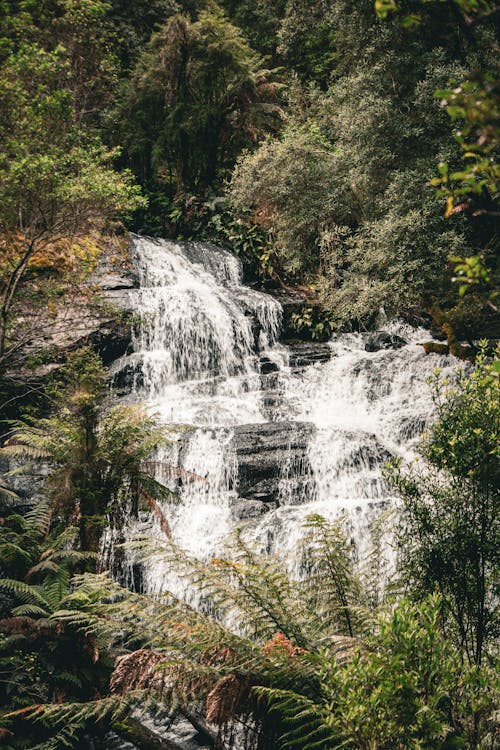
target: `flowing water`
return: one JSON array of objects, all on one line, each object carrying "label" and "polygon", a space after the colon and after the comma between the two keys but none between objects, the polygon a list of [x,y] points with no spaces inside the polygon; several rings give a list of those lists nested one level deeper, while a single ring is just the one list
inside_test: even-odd
[{"label": "flowing water", "polygon": [[[343,513],[349,520],[354,544],[362,551],[374,519],[395,501],[382,476],[382,466],[394,454],[410,459],[419,436],[433,415],[432,399],[426,380],[436,367],[455,369],[456,360],[425,354],[419,342],[429,339],[429,332],[401,327],[389,329],[406,339],[405,347],[365,352],[366,334],[340,334],[328,344],[330,359],[297,366],[296,348],[279,343],[282,309],[277,299],[243,285],[239,260],[220,248],[200,243],[181,243],[135,238],[133,255],[140,283],[132,304],[140,320],[134,335],[134,353],[116,362],[116,378],[126,373],[131,385],[130,401],[142,403],[164,423],[176,426],[172,432],[173,443],[158,455],[159,479],[177,469],[178,502],[164,507],[176,543],[203,560],[218,554],[231,529],[245,521],[245,533],[255,547],[282,555],[292,570],[299,572],[297,549],[306,515],[317,512],[331,519]],[[148,565],[144,572],[143,588],[152,593],[183,587],[166,565]],[[161,538],[163,531],[153,517],[144,512],[128,533],[144,533]]]}]

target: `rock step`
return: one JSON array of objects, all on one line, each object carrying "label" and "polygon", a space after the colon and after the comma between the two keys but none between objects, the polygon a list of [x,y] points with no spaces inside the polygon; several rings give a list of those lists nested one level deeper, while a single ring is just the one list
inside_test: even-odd
[{"label": "rock step", "polygon": [[284,467],[287,467],[287,477],[292,480],[311,472],[306,451],[315,428],[310,422],[272,422],[235,426],[233,442],[238,464],[237,480],[235,488],[239,497],[266,503],[278,503],[279,484]]},{"label": "rock step", "polygon": [[310,342],[299,342],[297,343],[289,344],[290,355],[289,360],[290,367],[294,369],[300,369],[307,366],[328,361],[332,358],[332,350],[329,344],[318,342],[314,343]]}]

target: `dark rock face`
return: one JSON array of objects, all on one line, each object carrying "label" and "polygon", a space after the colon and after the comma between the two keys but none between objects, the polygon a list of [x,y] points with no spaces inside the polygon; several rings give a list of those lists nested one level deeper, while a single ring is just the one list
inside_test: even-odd
[{"label": "dark rock face", "polygon": [[237,501],[232,507],[232,514],[235,519],[242,521],[257,518],[267,511],[277,507],[276,503],[271,503],[260,500],[245,499]]},{"label": "dark rock face", "polygon": [[290,356],[289,363],[291,368],[300,369],[319,362],[325,362],[331,359],[332,351],[328,343],[312,342],[302,342],[289,344]]},{"label": "dark rock face", "polygon": [[118,396],[122,396],[126,395],[132,391],[134,387],[139,388],[143,386],[144,381],[142,367],[142,363],[140,359],[136,359],[134,355],[126,358],[125,363],[119,369],[114,371],[112,381],[113,389]]},{"label": "dark rock face", "polygon": [[376,352],[385,349],[398,349],[406,345],[407,341],[397,335],[382,331],[371,334],[368,338],[365,344],[365,351],[370,352]]},{"label": "dark rock face", "polygon": [[271,374],[279,371],[279,367],[278,364],[267,357],[263,355],[259,359],[259,366],[260,374],[265,375]]},{"label": "dark rock face", "polygon": [[[271,422],[262,424],[241,425],[235,428],[234,443],[238,464],[238,474],[235,488],[240,498],[245,498],[262,503],[279,503],[279,486],[284,473],[288,482],[295,482],[297,491],[299,494],[303,478],[310,476],[310,467],[307,455],[307,449],[314,427],[310,423],[298,422]],[[259,506],[251,506],[254,512]]]},{"label": "dark rock face", "polygon": [[374,469],[374,468],[383,466],[392,456],[390,452],[382,445],[374,434],[368,432],[364,433],[360,431],[354,432],[347,430],[339,430],[338,434],[342,436],[349,448],[344,454],[343,459],[338,461],[337,470],[339,474],[345,471]]},{"label": "dark rock face", "polygon": [[[84,287],[93,295],[81,294],[69,295],[54,318],[42,311],[18,357],[14,362],[13,380],[20,379],[24,383],[42,383],[48,374],[58,367],[68,353],[84,346],[89,346],[99,353],[106,366],[130,350],[131,340],[131,315],[134,307],[132,296],[138,285],[138,279],[134,272],[126,268],[117,269],[104,259],[102,264],[86,281]],[[22,329],[25,321],[22,313],[19,317],[19,323]],[[35,363],[40,358],[40,364]]]}]

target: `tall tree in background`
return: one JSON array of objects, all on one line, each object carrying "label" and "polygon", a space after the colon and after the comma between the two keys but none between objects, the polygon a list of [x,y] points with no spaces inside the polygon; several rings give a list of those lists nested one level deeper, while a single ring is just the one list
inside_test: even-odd
[{"label": "tall tree in background", "polygon": [[195,23],[182,16],[175,16],[153,37],[148,48],[141,56],[125,92],[122,129],[131,166],[141,182],[151,191],[162,194],[164,201],[188,191],[202,193],[223,176],[244,145],[255,142],[278,114],[274,89],[261,68],[259,59],[244,40],[239,30],[228,21],[221,11],[215,7],[201,12]]}]

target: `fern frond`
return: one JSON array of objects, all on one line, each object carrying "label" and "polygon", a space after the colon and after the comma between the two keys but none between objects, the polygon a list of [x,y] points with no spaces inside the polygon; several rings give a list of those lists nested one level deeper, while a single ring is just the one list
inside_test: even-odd
[{"label": "fern frond", "polygon": [[25,561],[30,561],[30,554],[18,544],[11,542],[5,542],[0,545],[0,558],[4,561],[10,562],[16,559],[21,559]]},{"label": "fern frond", "polygon": [[15,458],[28,458],[34,460],[50,459],[51,453],[44,446],[31,445],[21,442],[17,444],[6,445],[1,448],[0,453],[8,457]]},{"label": "fern frond", "polygon": [[390,590],[392,578],[394,574],[394,560],[395,552],[391,557],[390,552],[393,542],[388,529],[394,529],[394,521],[395,509],[388,509],[379,515],[370,525],[367,551],[361,564],[360,570],[363,592],[363,599],[366,607],[371,609],[375,613],[378,607],[382,606],[385,602]]},{"label": "fern frond", "polygon": [[105,719],[110,722],[117,721],[129,711],[129,703],[123,699],[113,696],[98,700],[81,703],[59,703],[37,704],[4,714],[4,719],[21,718],[27,721],[44,724],[56,728],[62,725],[73,729],[84,727],[88,722],[97,723]]},{"label": "fern frond", "polygon": [[282,632],[300,646],[306,647],[308,641],[303,625],[309,619],[305,601],[301,600],[290,581],[285,569],[278,560],[258,555],[245,544],[240,534],[236,533],[229,551],[228,559],[217,558],[205,564],[191,557],[173,543],[158,539],[140,538],[125,546],[137,556],[138,561],[171,565],[179,576],[185,579],[208,600],[221,619],[235,620],[243,623],[243,632],[261,642],[268,640],[278,631]]},{"label": "fern frond", "polygon": [[259,698],[265,700],[271,709],[278,710],[285,724],[289,728],[284,734],[282,738],[284,748],[297,748],[301,750],[315,750],[319,748],[326,750],[341,747],[335,741],[335,734],[328,725],[328,717],[324,705],[316,703],[305,696],[294,691],[263,687],[257,687],[253,690]]},{"label": "fern frond", "polygon": [[82,687],[82,681],[78,677],[78,676],[72,673],[66,671],[62,671],[57,673],[57,682],[63,682],[68,683],[79,689]]},{"label": "fern frond", "polygon": [[45,535],[48,534],[52,521],[54,512],[51,503],[45,498],[36,503],[36,505],[26,513],[25,518],[30,527]]},{"label": "fern frond", "polygon": [[44,596],[40,587],[36,586],[32,586],[18,580],[5,578],[0,580],[0,589],[3,589],[13,594],[26,603],[32,603],[40,606],[46,610],[48,603]]},{"label": "fern frond", "polygon": [[4,480],[0,478],[0,502],[5,508],[19,501],[19,495],[5,484]]},{"label": "fern frond", "polygon": [[68,569],[63,566],[59,566],[56,573],[45,578],[43,583],[43,587],[45,598],[51,609],[51,611],[55,611],[64,600],[69,591],[69,586],[71,577]]},{"label": "fern frond", "polygon": [[26,616],[34,618],[41,617],[48,617],[50,613],[48,612],[47,608],[43,608],[34,604],[23,604],[12,609],[12,615],[18,617],[22,616]]},{"label": "fern frond", "polygon": [[354,607],[360,603],[362,594],[361,582],[356,574],[352,550],[341,518],[333,523],[318,515],[310,515],[306,520],[305,526],[307,530],[302,549],[304,565],[309,573],[304,582],[311,609],[317,613],[317,618],[323,632],[322,637],[327,639],[333,635],[343,633],[353,638],[359,627],[355,617]]}]

